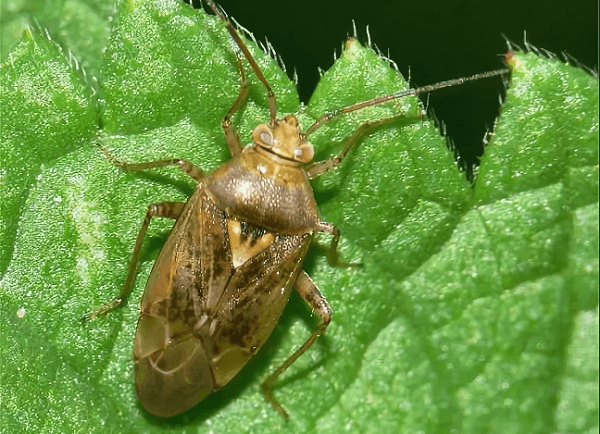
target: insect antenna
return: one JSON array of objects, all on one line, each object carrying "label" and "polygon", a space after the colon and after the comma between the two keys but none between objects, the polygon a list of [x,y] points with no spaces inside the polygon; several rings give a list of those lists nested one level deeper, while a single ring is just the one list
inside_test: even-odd
[{"label": "insect antenna", "polygon": [[311,127],[306,131],[305,136],[307,137],[326,123],[342,115],[368,107],[384,103],[393,100],[409,96],[416,96],[423,93],[428,93],[442,88],[454,86],[481,79],[511,73],[509,68],[502,69],[476,74],[471,76],[448,80],[425,86],[412,89],[407,89],[390,94],[378,97],[350,105],[338,110],[327,112],[317,119]]},{"label": "insect antenna", "polygon": [[228,31],[239,47],[250,64],[257,77],[263,84],[267,90],[268,96],[268,103],[270,112],[271,124],[274,125],[276,120],[276,116],[277,108],[275,95],[255,60],[249,50],[225,13],[213,0],[204,0],[214,12],[224,23]]}]

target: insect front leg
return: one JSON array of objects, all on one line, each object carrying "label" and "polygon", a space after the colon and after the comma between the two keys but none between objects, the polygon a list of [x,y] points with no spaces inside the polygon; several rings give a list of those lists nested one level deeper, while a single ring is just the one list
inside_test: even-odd
[{"label": "insect front leg", "polygon": [[186,160],[177,158],[160,160],[156,161],[137,163],[131,163],[125,162],[117,158],[114,154],[104,147],[101,143],[97,141],[96,145],[110,162],[118,168],[128,172],[144,171],[150,169],[174,165],[198,182],[201,181],[204,175],[203,170]]},{"label": "insect front leg", "polygon": [[373,129],[386,124],[390,123],[399,119],[399,117],[395,116],[365,123],[359,126],[350,137],[345,140],[343,146],[342,150],[339,154],[332,158],[311,164],[305,169],[310,179],[314,179],[320,176],[330,170],[337,168],[348,154],[359,142],[362,137],[367,134]]},{"label": "insect front leg", "polygon": [[297,350],[262,383],[262,390],[266,400],[287,420],[289,419],[288,413],[275,398],[272,388],[282,373],[298,359],[325,331],[331,319],[331,309],[328,303],[320,293],[318,289],[310,277],[301,269],[296,281],[294,287],[299,294],[319,318],[319,324],[317,328],[304,343],[301,347]]},{"label": "insect front leg", "polygon": [[267,99],[269,107],[271,122],[273,126],[276,120],[277,108],[276,99],[275,95],[259,67],[254,58],[238,33],[235,29],[230,21],[220,7],[212,0],[205,0],[208,5],[225,25],[226,29],[242,51],[246,59],[249,63],[256,76],[261,82],[267,90]]},{"label": "insect front leg", "polygon": [[133,286],[141,252],[143,242],[149,223],[153,217],[159,217],[175,219],[179,218],[186,203],[176,202],[162,202],[149,205],[141,227],[136,239],[136,243],[131,260],[129,264],[127,277],[118,298],[101,306],[98,308],[84,315],[84,320],[93,319],[101,315],[108,313],[120,305],[125,301],[131,292]]},{"label": "insect front leg", "polygon": [[249,83],[246,78],[242,61],[239,56],[236,55],[236,64],[240,74],[240,79],[241,81],[238,96],[236,100],[222,120],[222,127],[224,131],[227,144],[233,157],[240,154],[242,148],[237,134],[231,122],[232,116],[245,105],[249,94]]}]

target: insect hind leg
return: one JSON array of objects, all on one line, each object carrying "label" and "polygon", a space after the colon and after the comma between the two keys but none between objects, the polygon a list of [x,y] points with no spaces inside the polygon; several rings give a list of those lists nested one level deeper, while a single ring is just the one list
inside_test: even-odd
[{"label": "insect hind leg", "polygon": [[107,303],[92,311],[83,315],[83,321],[94,319],[111,311],[123,303],[127,299],[131,292],[133,286],[141,252],[144,238],[148,227],[152,218],[157,217],[176,219],[180,216],[186,203],[176,202],[162,202],[149,205],[141,227],[138,233],[132,258],[129,264],[127,278],[121,290],[119,297],[112,301]]},{"label": "insect hind leg", "polygon": [[262,391],[266,399],[273,407],[277,411],[287,420],[289,419],[288,413],[276,399],[273,392],[273,387],[282,373],[288,368],[316,341],[319,336],[323,335],[331,319],[331,309],[328,303],[320,293],[318,289],[310,277],[302,269],[295,283],[294,287],[299,294],[319,318],[319,325],[302,346],[298,349],[282,364],[271,374],[270,374],[262,384]]}]

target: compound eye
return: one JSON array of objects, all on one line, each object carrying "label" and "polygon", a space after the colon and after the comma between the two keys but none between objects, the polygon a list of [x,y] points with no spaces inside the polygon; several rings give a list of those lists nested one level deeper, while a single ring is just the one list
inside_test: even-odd
[{"label": "compound eye", "polygon": [[274,140],[273,133],[269,127],[269,126],[265,124],[261,124],[256,127],[253,132],[252,136],[254,143],[266,148],[272,148],[274,145]]},{"label": "compound eye", "polygon": [[295,160],[304,163],[311,161],[314,156],[314,149],[310,143],[305,143],[293,150]]}]

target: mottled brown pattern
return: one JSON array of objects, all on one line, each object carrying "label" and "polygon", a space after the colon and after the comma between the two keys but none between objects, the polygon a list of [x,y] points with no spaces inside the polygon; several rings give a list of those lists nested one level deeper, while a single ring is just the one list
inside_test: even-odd
[{"label": "mottled brown pattern", "polygon": [[[197,359],[196,352],[201,351],[211,372],[213,388],[219,388],[232,378],[264,343],[272,331],[286,304],[310,241],[312,234],[275,236],[269,247],[249,259],[235,270],[232,264],[232,249],[227,228],[227,218],[206,192],[204,184],[200,183],[184,209],[155,264],[142,300],[142,310],[134,352],[137,366],[149,375],[149,369],[153,366],[159,371],[152,375],[158,382],[158,372],[162,371],[177,372],[189,369],[188,364]],[[240,237],[254,244],[267,234],[265,229],[243,221]],[[173,351],[181,346],[187,352]],[[197,343],[192,346],[186,342],[191,340]],[[153,393],[154,401],[159,398]]]},{"label": "mottled brown pattern", "polygon": [[[166,400],[180,388],[183,392],[187,387],[189,376],[196,369],[191,364],[201,362],[204,377],[196,380],[204,384],[195,391],[189,390],[186,402],[195,404],[216,387],[211,368],[211,361],[207,359],[203,341],[193,333],[200,319],[211,313],[210,302],[217,304],[233,270],[224,212],[216,208],[212,199],[206,195],[204,184],[200,183],[183,210],[157,260],[149,278],[141,303],[142,314],[139,321],[134,348],[134,358],[136,362],[136,382],[140,399],[150,411],[171,405],[160,400]],[[161,374],[163,363],[169,363],[170,369]],[[164,388],[164,393],[152,388]]]},{"label": "mottled brown pattern", "polygon": [[241,224],[241,237],[242,243],[249,243],[250,247],[254,247],[259,239],[266,233],[266,230],[258,226],[242,221]]},{"label": "mottled brown pattern", "polygon": [[277,237],[271,247],[253,258],[236,271],[228,288],[218,320],[219,325],[212,337],[213,349],[216,353],[225,351],[233,345],[248,349],[260,348],[271,333],[285,306],[311,237],[310,235]]}]

